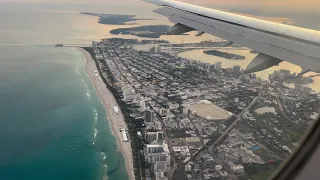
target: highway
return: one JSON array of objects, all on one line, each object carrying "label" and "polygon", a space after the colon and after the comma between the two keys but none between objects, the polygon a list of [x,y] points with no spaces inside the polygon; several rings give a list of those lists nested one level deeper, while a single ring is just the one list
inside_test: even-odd
[{"label": "highway", "polygon": [[252,102],[239,114],[237,115],[237,119],[223,132],[220,136],[210,147],[211,148],[215,148],[215,146],[220,144],[220,142],[234,127],[237,123],[239,121],[242,119],[242,115],[246,112],[249,111],[249,110],[261,97],[260,93],[258,96],[254,98]]},{"label": "highway", "polygon": [[298,123],[294,121],[288,116],[287,115],[285,111],[283,106],[279,97],[275,96],[275,98],[276,100],[281,113],[282,113],[282,114],[287,120],[292,122],[296,124]]},{"label": "highway", "polygon": [[232,130],[237,123],[238,121],[242,120],[242,116],[245,112],[249,111],[250,108],[261,98],[261,94],[258,95],[258,96],[254,98],[250,104],[239,114],[237,115],[237,119],[227,128],[213,144],[208,147],[206,145],[195,154],[191,158],[189,161],[183,163],[186,164],[190,161],[195,159],[201,152],[207,149],[212,149],[214,148],[221,143],[221,139],[222,141],[228,133]]}]

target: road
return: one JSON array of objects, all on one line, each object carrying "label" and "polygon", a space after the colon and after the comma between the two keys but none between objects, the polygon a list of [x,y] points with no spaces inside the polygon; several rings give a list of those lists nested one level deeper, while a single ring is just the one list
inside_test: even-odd
[{"label": "road", "polygon": [[[177,163],[175,158],[174,153],[170,145],[170,140],[165,129],[163,131],[164,134],[164,138],[168,145],[171,156],[171,158],[173,162],[173,166],[171,168],[168,172],[167,176],[169,180],[172,180],[172,177],[174,173],[177,168]],[[161,126],[165,128],[166,127],[161,116],[153,107],[153,106],[150,105],[151,109],[155,112],[157,117],[160,121],[161,122]]]},{"label": "road", "polygon": [[220,142],[234,127],[237,123],[238,121],[242,120],[242,115],[246,112],[248,112],[251,107],[261,98],[261,97],[260,93],[258,96],[253,99],[253,100],[241,113],[237,115],[237,119],[220,135],[220,137],[209,147],[213,148],[220,143]]},{"label": "road", "polygon": [[237,115],[237,119],[225,130],[213,144],[209,146],[210,147],[205,146],[201,149],[193,156],[192,156],[190,160],[186,162],[184,162],[185,164],[192,160],[193,160],[203,151],[211,148],[212,149],[214,148],[221,143],[220,141],[224,139],[227,134],[232,130],[237,123],[238,121],[242,120],[242,116],[245,112],[249,111],[250,108],[261,98],[261,94],[258,95],[258,96],[254,98],[250,104],[239,114]]},{"label": "road", "polygon": [[292,122],[295,123],[297,122],[294,121],[289,117],[287,115],[281,102],[279,98],[280,97],[275,96],[277,97],[275,97],[278,105],[281,113],[287,120]]}]

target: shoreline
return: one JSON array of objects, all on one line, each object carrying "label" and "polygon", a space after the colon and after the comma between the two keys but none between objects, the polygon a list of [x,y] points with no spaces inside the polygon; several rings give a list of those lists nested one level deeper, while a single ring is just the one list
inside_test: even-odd
[{"label": "shoreline", "polygon": [[119,150],[122,154],[125,160],[125,164],[128,175],[128,179],[133,180],[135,179],[133,168],[133,160],[131,144],[130,142],[123,142],[121,133],[118,129],[123,128],[128,129],[121,111],[117,113],[113,112],[113,107],[118,105],[114,97],[105,84],[102,80],[97,78],[98,76],[94,73],[99,71],[96,66],[95,62],[92,58],[90,53],[83,49],[79,47],[74,48],[78,50],[84,55],[86,59],[86,63],[85,68],[88,75],[95,88],[96,92],[104,106],[105,107],[107,119],[109,122],[112,134],[116,138],[117,146]]}]

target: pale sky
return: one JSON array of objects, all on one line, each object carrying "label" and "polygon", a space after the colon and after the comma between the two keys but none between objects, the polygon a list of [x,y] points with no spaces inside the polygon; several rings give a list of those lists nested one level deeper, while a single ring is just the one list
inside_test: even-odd
[{"label": "pale sky", "polygon": [[[264,6],[281,6],[291,8],[289,7],[310,8],[319,8],[320,4],[320,0],[179,0],[179,1],[196,4],[228,5],[243,5]],[[138,3],[136,2],[140,0],[0,0],[0,2],[52,2],[73,3],[105,3],[126,4],[132,2]]]},{"label": "pale sky", "polygon": [[[239,7],[246,8],[251,8],[251,9],[255,8],[266,9],[270,10],[275,9],[293,10],[302,11],[319,11],[320,4],[320,0],[178,0],[180,1],[197,5],[207,6],[208,7],[215,8],[215,6],[220,7],[222,6],[225,7],[231,6],[239,8]],[[125,5],[131,4],[137,6],[152,6],[141,0],[0,0],[0,2],[40,2],[44,3],[48,2],[63,3],[88,4],[101,4],[118,5],[127,4]]]}]

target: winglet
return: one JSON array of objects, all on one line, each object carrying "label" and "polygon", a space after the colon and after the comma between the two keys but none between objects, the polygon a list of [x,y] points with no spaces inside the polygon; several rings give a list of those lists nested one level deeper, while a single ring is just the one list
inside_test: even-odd
[{"label": "winglet", "polygon": [[179,24],[175,24],[173,27],[172,26],[166,34],[169,35],[178,35],[188,32],[193,31],[194,29],[190,27],[177,23]]}]

